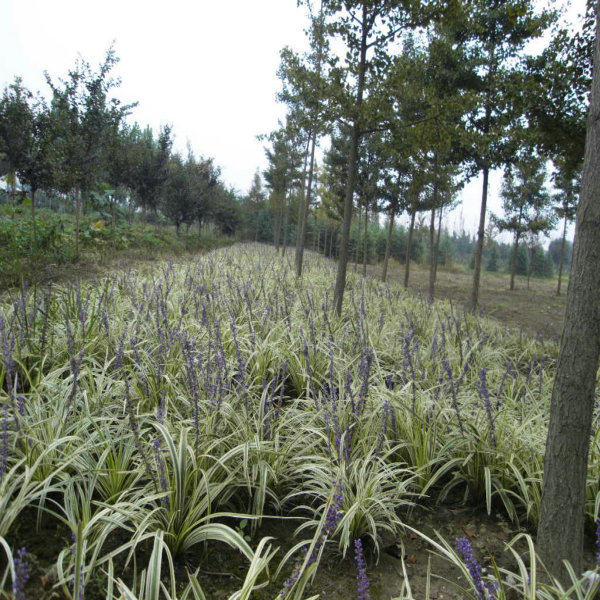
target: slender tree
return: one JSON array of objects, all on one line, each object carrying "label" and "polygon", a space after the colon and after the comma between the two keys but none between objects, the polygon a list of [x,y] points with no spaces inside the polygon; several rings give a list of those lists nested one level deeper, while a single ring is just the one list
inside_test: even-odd
[{"label": "slender tree", "polygon": [[385,64],[388,58],[387,50],[390,43],[402,29],[412,24],[414,16],[408,9],[408,2],[393,0],[327,0],[323,5],[324,14],[329,20],[325,28],[328,34],[339,38],[344,47],[346,63],[344,69],[338,65],[332,71],[332,78],[340,83],[329,88],[339,93],[328,93],[339,109],[339,117],[346,120],[351,130],[348,156],[343,220],[334,295],[334,306],[337,314],[341,316],[348,258],[348,246],[355,190],[359,140],[364,131],[376,125],[378,95],[374,93],[365,94],[365,90],[375,91],[373,77],[368,77],[374,64]]},{"label": "slender tree", "polygon": [[546,171],[543,159],[534,153],[522,157],[512,168],[507,169],[501,192],[504,216],[501,218],[494,216],[493,220],[500,231],[509,231],[513,233],[514,238],[510,261],[510,291],[514,290],[519,242],[528,234],[536,238],[539,233],[550,231],[554,225],[552,210],[550,205],[551,197],[546,188]]},{"label": "slender tree", "polygon": [[575,218],[577,207],[580,184],[578,177],[570,177],[568,173],[563,172],[559,170],[554,180],[555,185],[558,191],[555,197],[556,203],[554,209],[558,218],[562,219],[563,225],[559,257],[558,278],[556,295],[561,296],[562,277],[565,259],[565,252],[567,228],[569,223]]},{"label": "slender tree", "polygon": [[482,173],[482,190],[477,238],[474,256],[473,282],[470,300],[471,307],[474,311],[478,307],[479,290],[486,222],[490,170],[511,162],[513,153],[510,134],[521,114],[514,109],[513,98],[518,95],[518,86],[514,86],[516,73],[523,68],[518,59],[522,54],[526,42],[540,36],[548,25],[553,15],[548,12],[537,12],[534,0],[473,0],[460,3],[464,14],[453,12],[452,17],[459,26],[458,34],[464,38],[472,53],[473,75],[476,82],[473,88],[474,104],[468,119],[471,148],[471,159],[474,171]]}]

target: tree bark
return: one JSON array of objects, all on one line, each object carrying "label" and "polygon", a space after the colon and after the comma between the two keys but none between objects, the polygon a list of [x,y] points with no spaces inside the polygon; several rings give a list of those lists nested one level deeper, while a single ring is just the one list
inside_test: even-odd
[{"label": "tree bark", "polygon": [[[429,247],[430,257],[429,281],[428,298],[430,302],[433,301],[435,292],[435,266],[436,262],[435,227],[435,208],[432,208],[431,212],[429,232]],[[434,197],[437,195],[434,189]],[[434,205],[437,200],[434,199]]]},{"label": "tree bark", "polygon": [[368,30],[367,25],[367,4],[363,2],[362,21],[362,31],[360,47],[360,56],[359,60],[356,103],[355,107],[357,111],[353,124],[350,148],[347,165],[347,175],[341,243],[340,244],[337,273],[334,294],[334,306],[338,316],[341,316],[346,279],[346,274],[348,258],[348,244],[350,232],[356,174],[357,151],[360,134],[360,111],[362,106],[365,80],[367,45]]},{"label": "tree bark", "polygon": [[363,276],[366,276],[367,272],[368,243],[368,203],[365,207],[364,233],[363,246]]},{"label": "tree bark", "polygon": [[437,272],[439,260],[439,251],[442,226],[442,220],[443,206],[441,206],[438,212],[438,226],[436,240],[435,260],[434,265],[434,282],[438,281],[437,280]]},{"label": "tree bark", "polygon": [[600,210],[600,68],[600,5],[596,3],[596,37],[594,59],[595,64],[587,126],[586,146],[579,207],[577,213],[573,258],[567,294],[565,319],[557,368],[551,400],[550,419],[545,455],[543,489],[537,541],[540,555],[548,569],[566,582],[567,576],[561,560],[568,560],[578,576],[582,572],[585,490],[596,381],[600,355]]},{"label": "tree bark", "polygon": [[277,252],[279,251],[281,243],[281,232],[283,217],[283,206],[285,198],[285,192],[283,195],[283,200],[278,207],[276,213],[276,217],[274,225],[274,235],[273,233],[274,241],[274,245]]},{"label": "tree bark", "polygon": [[510,289],[512,292],[515,288],[515,281],[516,267],[518,252],[518,247],[520,236],[520,232],[516,231],[511,255],[510,278]]},{"label": "tree bark", "polygon": [[564,221],[562,238],[561,242],[561,246],[559,262],[559,270],[558,277],[557,290],[556,295],[561,296],[562,277],[564,262],[564,258],[566,239],[567,222],[567,218],[565,215]]},{"label": "tree bark", "polygon": [[283,257],[285,255],[289,241],[289,231],[290,209],[291,201],[289,198],[285,199],[284,197],[285,206],[284,219],[283,223],[282,240],[283,244],[282,251]]},{"label": "tree bark", "polygon": [[408,288],[410,269],[410,260],[415,220],[416,215],[416,211],[413,207],[411,210],[411,219],[408,234],[406,253],[405,265],[404,286],[406,288]]},{"label": "tree bark", "polygon": [[487,202],[489,185],[489,167],[486,165],[483,169],[483,178],[482,195],[480,211],[480,215],[474,261],[473,283],[470,301],[470,308],[474,311],[477,309],[479,300],[479,290],[484,241],[485,237],[485,226]]},{"label": "tree bark", "polygon": [[356,238],[354,252],[354,273],[357,273],[359,257],[361,236],[361,230],[360,225],[362,214],[362,208],[359,204],[358,209],[357,221],[356,234]]},{"label": "tree bark", "polygon": [[388,265],[391,252],[391,246],[393,231],[394,227],[395,215],[397,209],[395,203],[393,203],[390,208],[386,243],[386,247],[383,264],[382,273],[382,281],[386,283],[387,277]]},{"label": "tree bark", "polygon": [[79,258],[79,242],[80,224],[79,209],[81,194],[81,190],[76,190],[75,195],[75,218],[76,222],[75,235],[75,254],[76,258]]}]

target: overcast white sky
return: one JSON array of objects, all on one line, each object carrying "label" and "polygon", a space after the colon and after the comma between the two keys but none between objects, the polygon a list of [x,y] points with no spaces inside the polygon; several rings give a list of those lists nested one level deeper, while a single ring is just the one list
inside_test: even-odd
[{"label": "overcast white sky", "polygon": [[[214,157],[222,168],[225,181],[241,190],[248,189],[255,169],[264,166],[264,154],[256,135],[272,130],[284,113],[274,99],[279,86],[276,76],[280,50],[285,44],[299,49],[305,46],[303,30],[306,24],[304,9],[296,6],[296,0],[161,0],[0,0],[0,83],[2,87],[19,74],[29,88],[46,91],[43,70],[56,77],[65,73],[79,55],[97,64],[113,40],[121,61],[116,70],[122,81],[119,97],[124,101],[139,101],[132,118],[155,127],[165,123],[173,124],[178,149],[184,149],[188,139],[197,154]],[[476,179],[464,188],[462,207],[449,217],[449,224],[456,226],[462,221],[467,229],[474,231],[477,225],[481,182]],[[491,177],[490,210],[499,211],[500,173]],[[574,15],[585,8],[585,0],[571,0],[569,14]]]}]

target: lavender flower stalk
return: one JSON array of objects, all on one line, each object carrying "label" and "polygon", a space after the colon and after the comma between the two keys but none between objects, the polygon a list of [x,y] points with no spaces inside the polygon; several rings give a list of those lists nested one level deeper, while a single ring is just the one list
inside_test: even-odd
[{"label": "lavender flower stalk", "polygon": [[12,588],[14,600],[26,600],[25,590],[25,586],[30,576],[30,566],[26,559],[26,552],[25,548],[21,548],[16,552],[16,556],[13,560],[15,575]]},{"label": "lavender flower stalk", "polygon": [[497,588],[497,582],[485,582],[484,580],[481,566],[474,556],[471,544],[466,537],[455,539],[455,546],[458,553],[464,562],[470,575],[474,587],[479,600],[497,600],[495,595]]},{"label": "lavender flower stalk", "polygon": [[357,564],[357,582],[358,600],[370,600],[369,586],[369,582],[366,570],[366,564],[363,551],[362,543],[360,539],[356,539],[354,543],[355,551],[355,556]]}]

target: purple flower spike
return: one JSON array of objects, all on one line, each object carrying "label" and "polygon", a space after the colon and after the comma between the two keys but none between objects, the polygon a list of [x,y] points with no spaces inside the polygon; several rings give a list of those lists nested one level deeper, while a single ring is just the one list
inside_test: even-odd
[{"label": "purple flower spike", "polygon": [[13,582],[13,594],[14,600],[26,600],[25,592],[24,589],[30,575],[30,566],[26,559],[26,552],[25,548],[22,548],[17,551],[16,556],[13,561],[15,574],[15,578]]},{"label": "purple flower spike", "polygon": [[369,588],[369,584],[363,550],[361,539],[356,539],[354,543],[355,551],[355,556],[357,564],[357,582],[358,600],[370,600]]},{"label": "purple flower spike", "polygon": [[496,600],[495,593],[497,589],[497,582],[484,582],[481,566],[474,556],[471,544],[466,537],[455,539],[455,546],[458,553],[464,562],[468,570],[479,600]]}]

